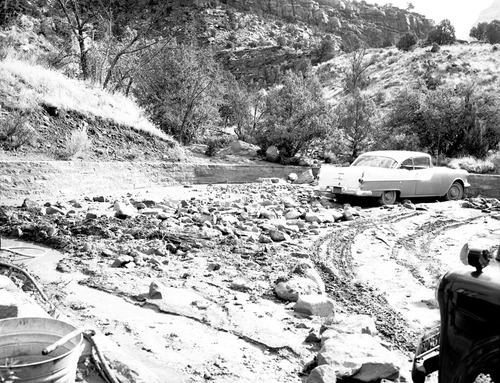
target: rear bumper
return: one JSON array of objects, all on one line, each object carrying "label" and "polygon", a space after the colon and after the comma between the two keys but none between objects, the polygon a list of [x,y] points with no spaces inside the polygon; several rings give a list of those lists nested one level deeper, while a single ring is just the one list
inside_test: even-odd
[{"label": "rear bumper", "polygon": [[361,190],[358,188],[354,189],[343,187],[331,187],[331,190],[333,194],[347,195],[363,197],[369,197],[373,196],[373,195],[372,191],[366,190]]}]

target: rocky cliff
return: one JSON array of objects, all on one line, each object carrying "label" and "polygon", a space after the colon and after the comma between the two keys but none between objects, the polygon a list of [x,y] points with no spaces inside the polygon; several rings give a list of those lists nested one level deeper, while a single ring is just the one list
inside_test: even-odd
[{"label": "rocky cliff", "polygon": [[322,44],[328,39],[330,54],[336,50],[350,51],[362,46],[373,47],[382,47],[394,45],[406,32],[411,32],[420,38],[425,38],[434,25],[432,21],[419,14],[390,6],[381,7],[363,2],[343,0],[231,0],[221,3],[205,0],[179,0],[177,7],[195,9],[203,20],[205,41],[218,48],[218,54],[227,69],[231,71],[237,78],[245,81],[270,84],[286,69],[302,67],[308,59],[314,64],[325,60]]},{"label": "rocky cliff", "polygon": [[477,25],[478,23],[485,22],[489,23],[494,20],[500,20],[500,0],[494,0],[492,4],[487,8],[480,12],[476,24]]},{"label": "rocky cliff", "polygon": [[299,21],[319,29],[324,32],[333,34],[340,37],[344,37],[351,34],[365,42],[371,47],[379,47],[396,43],[402,35],[408,32],[412,32],[423,39],[434,25],[432,21],[419,14],[407,11],[391,6],[381,7],[363,2],[354,2],[346,0],[237,0],[233,2],[228,1],[228,5],[233,3],[235,7],[251,11],[256,10],[287,20]]}]

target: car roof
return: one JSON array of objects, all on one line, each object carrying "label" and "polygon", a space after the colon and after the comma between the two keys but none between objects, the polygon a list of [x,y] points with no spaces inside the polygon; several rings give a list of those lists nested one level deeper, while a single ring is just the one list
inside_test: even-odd
[{"label": "car roof", "polygon": [[399,162],[411,157],[421,157],[423,156],[430,157],[430,155],[423,152],[409,151],[387,150],[383,150],[381,151],[373,151],[364,153],[360,156],[368,156],[372,155],[377,156],[382,156],[391,158]]}]

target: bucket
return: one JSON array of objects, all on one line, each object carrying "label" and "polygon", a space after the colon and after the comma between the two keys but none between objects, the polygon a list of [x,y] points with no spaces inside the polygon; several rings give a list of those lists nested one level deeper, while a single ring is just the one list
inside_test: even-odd
[{"label": "bucket", "polygon": [[65,322],[49,318],[10,318],[0,320],[0,382],[25,383],[74,383],[75,381],[78,361],[83,348],[83,335],[80,333],[49,354],[41,355],[43,350],[77,328]]}]

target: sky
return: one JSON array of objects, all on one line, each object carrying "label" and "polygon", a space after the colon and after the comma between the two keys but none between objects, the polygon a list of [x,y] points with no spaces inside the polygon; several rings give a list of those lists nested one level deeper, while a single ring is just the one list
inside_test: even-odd
[{"label": "sky", "polygon": [[492,4],[494,0],[386,0],[365,0],[369,3],[382,5],[390,3],[399,8],[406,9],[409,1],[414,5],[413,11],[421,14],[430,19],[434,20],[436,24],[440,23],[443,19],[448,19],[455,28],[455,33],[457,38],[467,40],[471,28],[476,21],[480,12]]}]

